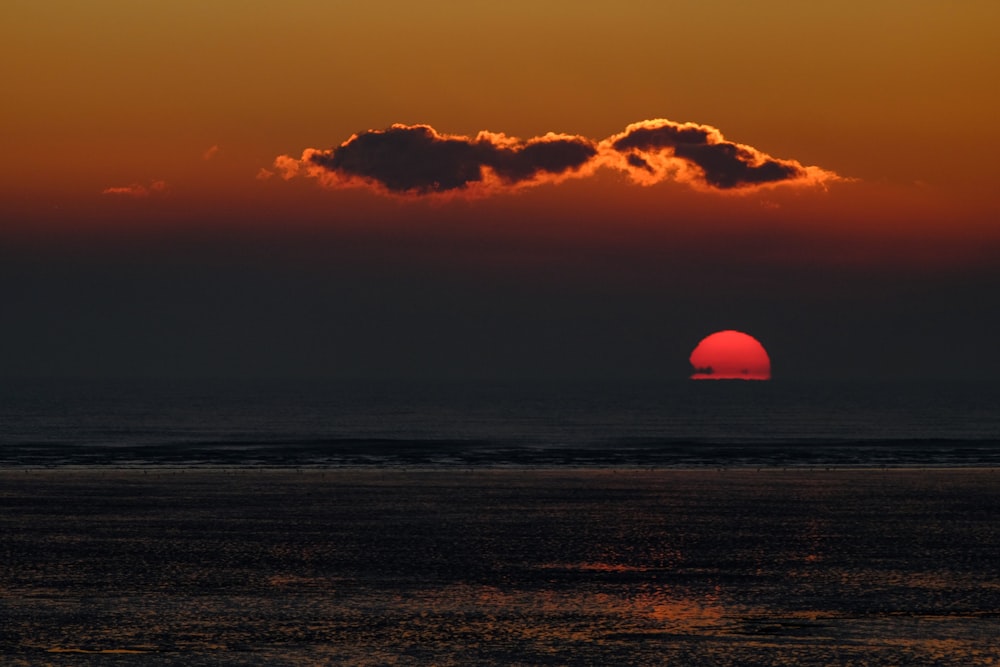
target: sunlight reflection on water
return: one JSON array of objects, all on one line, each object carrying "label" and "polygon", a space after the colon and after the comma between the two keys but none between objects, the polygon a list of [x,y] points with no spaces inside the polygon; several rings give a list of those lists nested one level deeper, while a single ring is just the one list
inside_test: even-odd
[{"label": "sunlight reflection on water", "polygon": [[0,529],[5,537],[0,567],[0,600],[6,621],[0,628],[0,652],[13,664],[103,664],[106,654],[141,652],[144,664],[426,664],[449,665],[630,664],[738,665],[747,664],[949,665],[1000,664],[1000,573],[998,569],[1000,482],[992,471],[661,472],[537,470],[459,474],[442,472],[178,473],[158,477],[124,472],[0,473]]}]

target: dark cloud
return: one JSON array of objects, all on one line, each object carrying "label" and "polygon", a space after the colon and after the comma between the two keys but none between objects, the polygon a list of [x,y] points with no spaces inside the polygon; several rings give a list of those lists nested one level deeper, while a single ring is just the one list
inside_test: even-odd
[{"label": "dark cloud", "polygon": [[423,126],[409,127],[394,126],[388,130],[357,135],[339,147],[327,152],[317,152],[311,155],[310,161],[328,170],[344,175],[362,177],[379,183],[392,192],[441,192],[463,187],[472,182],[482,180],[482,162],[477,147],[470,142],[439,137],[431,128]]},{"label": "dark cloud", "polygon": [[754,154],[730,143],[704,145],[686,144],[679,144],[674,147],[674,155],[695,163],[703,170],[706,182],[710,185],[723,189],[732,188],[750,184],[759,184],[793,179],[800,175],[800,168],[795,164],[766,159],[756,165]]},{"label": "dark cloud", "polygon": [[632,167],[649,171],[653,171],[647,161],[637,154],[633,153],[626,154],[626,162]]},{"label": "dark cloud", "polygon": [[596,156],[597,150],[591,142],[581,138],[558,137],[531,141],[516,149],[502,148],[494,148],[487,164],[505,181],[515,183],[535,178],[541,173],[558,175],[570,170],[579,168]]},{"label": "dark cloud", "polygon": [[384,130],[371,130],[355,135],[337,147],[327,150],[307,149],[300,160],[282,155],[273,164],[286,179],[302,174],[315,178],[328,187],[366,186],[392,195],[479,195],[591,175],[602,167],[626,172],[635,183],[650,185],[665,181],[677,181],[708,191],[742,191],[781,184],[813,186],[840,179],[836,174],[792,160],[776,159],[750,146],[727,141],[718,129],[709,126],[658,119],[631,124],[623,132],[602,141],[571,135],[550,134],[525,140],[485,131],[475,137],[441,134],[428,125],[394,125]]},{"label": "dark cloud", "polygon": [[613,148],[621,152],[626,152],[632,149],[638,149],[644,151],[655,149],[673,148],[679,144],[706,144],[712,136],[714,128],[689,124],[678,124],[667,121],[663,124],[655,124],[656,120],[643,123],[636,124],[612,142]]},{"label": "dark cloud", "polygon": [[727,189],[795,180],[806,175],[806,169],[796,162],[774,159],[751,147],[726,141],[718,130],[712,127],[689,124],[679,124],[661,120],[634,124],[610,143],[614,149],[625,154],[628,165],[648,169],[648,162],[640,156],[645,153],[666,153],[699,167],[705,184],[714,188]]},{"label": "dark cloud", "polygon": [[441,135],[428,126],[408,126],[396,125],[384,131],[371,131],[356,135],[340,146],[328,151],[315,151],[307,158],[310,162],[347,179],[359,178],[376,183],[393,193],[442,193],[484,181],[484,168],[488,168],[505,184],[516,184],[535,179],[544,174],[558,175],[581,166],[591,160],[598,152],[593,144],[582,138],[553,136],[525,141],[507,139],[501,135],[482,133],[474,139]]}]

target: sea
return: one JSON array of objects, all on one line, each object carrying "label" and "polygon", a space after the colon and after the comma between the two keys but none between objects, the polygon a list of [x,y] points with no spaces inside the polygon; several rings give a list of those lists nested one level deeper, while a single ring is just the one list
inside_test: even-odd
[{"label": "sea", "polygon": [[726,381],[350,382],[297,380],[147,381],[18,380],[0,384],[0,466],[229,466],[286,467],[420,466],[441,467],[552,466],[721,467],[746,466],[990,466],[1000,464],[1000,383],[909,381]]},{"label": "sea", "polygon": [[14,665],[623,665],[740,666],[749,665],[946,666],[1000,665],[1000,413],[996,384],[794,382],[774,381],[461,383],[268,381],[25,381],[4,383],[0,400],[0,663]]}]

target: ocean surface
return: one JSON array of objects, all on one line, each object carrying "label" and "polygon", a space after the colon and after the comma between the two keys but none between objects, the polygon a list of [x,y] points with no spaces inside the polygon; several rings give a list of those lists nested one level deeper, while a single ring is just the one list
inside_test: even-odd
[{"label": "ocean surface", "polygon": [[418,470],[359,468],[330,470],[59,470],[0,470],[0,662],[6,665],[514,665],[845,666],[971,666],[1000,664],[1000,483],[993,469],[740,469],[658,470],[538,469]]},{"label": "ocean surface", "polygon": [[114,465],[119,466],[635,466],[990,466],[1000,464],[1000,383],[719,381],[535,383],[340,383],[309,381],[38,381],[6,381],[0,388],[0,466]]},{"label": "ocean surface", "polygon": [[7,382],[0,396],[0,664],[105,665],[686,665],[1000,665],[1000,410],[996,384],[688,382],[646,384],[339,384],[312,382]]}]

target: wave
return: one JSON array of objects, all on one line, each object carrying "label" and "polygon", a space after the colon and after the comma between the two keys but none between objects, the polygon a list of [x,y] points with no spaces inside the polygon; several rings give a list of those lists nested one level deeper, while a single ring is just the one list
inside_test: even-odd
[{"label": "wave", "polygon": [[1000,456],[1000,384],[882,383],[811,384],[778,382],[728,385],[715,383],[591,384],[354,385],[299,382],[219,383],[90,383],[54,382],[10,383],[0,388],[0,466],[96,465],[441,466],[683,466],[996,465]]},{"label": "wave", "polygon": [[904,439],[729,443],[688,440],[633,439],[576,445],[545,445],[498,440],[454,439],[319,438],[297,441],[263,440],[216,440],[135,446],[121,443],[101,446],[45,443],[6,444],[0,451],[0,467],[126,466],[323,467],[508,467],[728,467],[959,466],[1000,466],[1000,439]]}]

